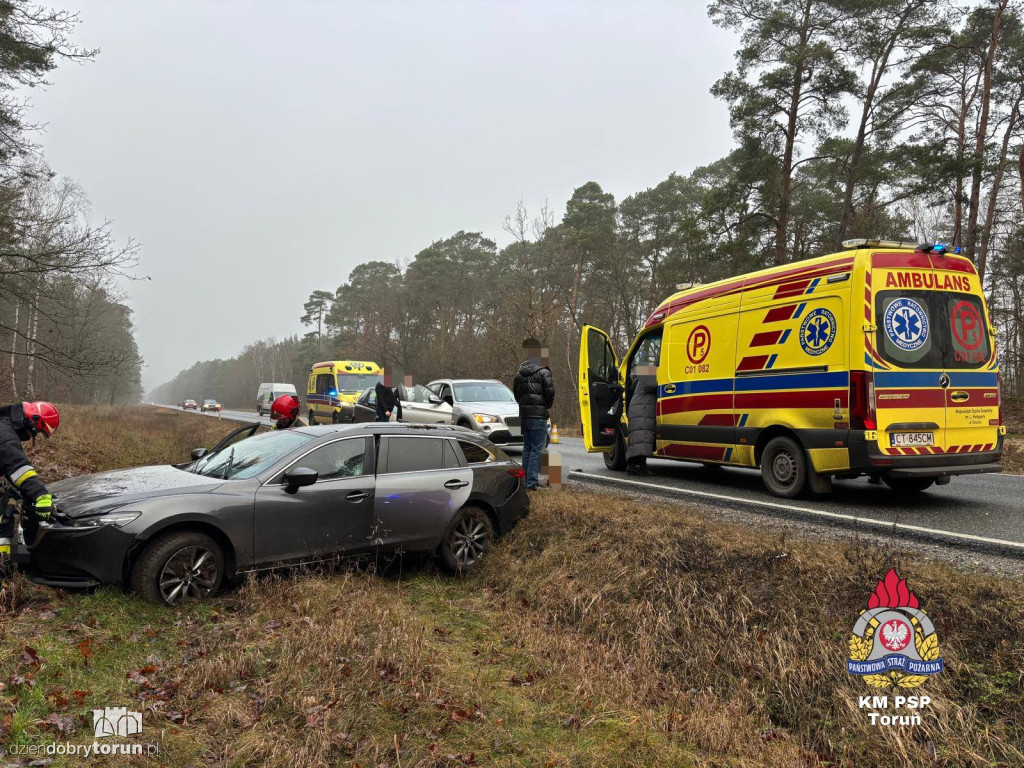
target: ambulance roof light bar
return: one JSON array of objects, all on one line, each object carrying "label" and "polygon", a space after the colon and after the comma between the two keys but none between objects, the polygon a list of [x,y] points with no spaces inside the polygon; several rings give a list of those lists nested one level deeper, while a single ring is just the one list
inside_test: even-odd
[{"label": "ambulance roof light bar", "polygon": [[852,249],[870,247],[899,248],[913,248],[916,250],[924,250],[933,247],[929,244],[924,244],[914,241],[901,241],[861,238],[863,239],[851,239],[842,241],[842,246],[847,249]]}]

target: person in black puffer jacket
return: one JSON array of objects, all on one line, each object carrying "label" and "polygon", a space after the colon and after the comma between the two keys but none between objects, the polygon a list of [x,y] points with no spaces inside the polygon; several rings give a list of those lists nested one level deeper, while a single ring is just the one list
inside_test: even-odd
[{"label": "person in black puffer jacket", "polygon": [[526,488],[533,491],[538,488],[542,452],[546,444],[548,411],[554,403],[555,393],[551,372],[542,356],[539,342],[534,339],[528,339],[522,344],[527,353],[527,360],[522,363],[513,383],[513,393],[519,406],[520,420],[523,439],[523,453],[522,464],[526,474]]},{"label": "person in black puffer jacket", "polygon": [[[628,425],[627,475],[649,475],[654,474],[646,467],[646,460],[654,453],[656,446],[656,433],[657,383],[656,376],[644,373],[636,376],[632,394],[627,409]],[[656,372],[656,368],[650,368],[651,372]],[[638,369],[638,373],[648,369]]]}]

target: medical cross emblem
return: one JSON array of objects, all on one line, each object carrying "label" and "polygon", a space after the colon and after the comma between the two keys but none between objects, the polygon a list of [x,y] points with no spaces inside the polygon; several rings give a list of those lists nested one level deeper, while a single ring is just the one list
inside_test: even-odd
[{"label": "medical cross emblem", "polygon": [[886,310],[884,318],[884,328],[889,339],[898,348],[905,351],[915,351],[921,348],[927,340],[929,329],[927,314],[922,306],[912,299],[900,298],[891,302]]},{"label": "medical cross emblem", "polygon": [[920,318],[908,309],[903,309],[895,314],[894,319],[894,324],[897,335],[909,341],[913,340],[920,334],[921,328]]},{"label": "medical cross emblem", "polygon": [[835,317],[829,310],[822,308],[817,308],[808,313],[801,326],[800,333],[800,342],[803,349],[808,355],[819,356],[830,348],[835,339],[837,327]]},{"label": "medical cross emblem", "polygon": [[808,328],[808,342],[811,347],[819,347],[826,342],[830,333],[830,323],[824,318],[818,317],[813,320]]}]

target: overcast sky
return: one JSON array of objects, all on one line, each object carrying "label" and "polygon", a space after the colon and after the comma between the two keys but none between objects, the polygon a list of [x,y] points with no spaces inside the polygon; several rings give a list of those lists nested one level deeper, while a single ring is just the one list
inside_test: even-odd
[{"label": "overcast sky", "polygon": [[301,306],[312,289],[335,289],[361,261],[407,259],[432,242],[464,229],[507,243],[500,225],[521,198],[533,212],[548,200],[559,219],[573,188],[594,179],[618,199],[721,157],[731,145],[726,109],[707,92],[731,63],[736,39],[708,22],[703,0],[474,2],[310,0],[284,3],[111,0],[50,0],[51,4],[82,12],[77,43],[103,49],[94,64],[60,66],[47,90],[32,92],[33,117],[48,124],[40,140],[52,169],[80,181],[91,199],[96,219],[112,218],[119,238],[135,237],[142,245],[139,273],[152,279],[126,285],[134,310],[147,390],[200,359],[234,356],[250,340],[301,332]]}]

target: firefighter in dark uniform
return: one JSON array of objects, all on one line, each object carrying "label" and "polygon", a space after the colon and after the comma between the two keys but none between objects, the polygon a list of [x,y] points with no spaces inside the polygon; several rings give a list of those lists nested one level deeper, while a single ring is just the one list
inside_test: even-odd
[{"label": "firefighter in dark uniform", "polygon": [[[0,470],[9,485],[18,491],[22,497],[25,517],[22,522],[29,542],[33,541],[39,521],[48,519],[53,508],[53,499],[30,462],[22,446],[22,442],[35,439],[37,433],[49,437],[59,427],[60,417],[56,408],[48,402],[25,402],[0,407]],[[0,510],[0,592],[4,587],[12,567],[11,555],[15,532],[12,507],[6,498]]]},{"label": "firefighter in dark uniform", "polygon": [[272,429],[287,429],[308,426],[305,422],[298,417],[300,407],[298,399],[291,395],[282,395],[273,401],[271,408],[271,418],[275,423]]}]

